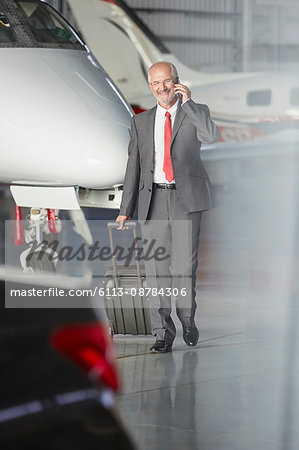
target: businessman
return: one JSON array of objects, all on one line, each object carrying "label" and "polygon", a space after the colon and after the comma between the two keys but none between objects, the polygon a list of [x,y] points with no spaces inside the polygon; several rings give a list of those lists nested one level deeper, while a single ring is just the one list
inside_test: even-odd
[{"label": "businessman", "polygon": [[189,88],[180,83],[175,65],[167,62],[158,62],[150,67],[148,74],[148,85],[157,100],[157,106],[133,117],[131,125],[131,137],[128,151],[129,155],[119,215],[116,220],[123,229],[125,221],[131,219],[138,199],[138,218],[142,228],[143,239],[149,243],[153,241],[162,246],[169,258],[156,258],[145,262],[147,286],[151,288],[150,303],[152,332],[156,340],[151,348],[152,352],[165,353],[171,351],[176,329],[171,316],[171,294],[176,295],[176,311],[183,328],[183,339],[188,346],[197,345],[199,333],[194,320],[196,306],[195,295],[196,270],[198,263],[198,254],[201,213],[218,205],[209,178],[200,158],[201,143],[212,143],[218,139],[218,128],[211,119],[208,106],[193,102]]}]

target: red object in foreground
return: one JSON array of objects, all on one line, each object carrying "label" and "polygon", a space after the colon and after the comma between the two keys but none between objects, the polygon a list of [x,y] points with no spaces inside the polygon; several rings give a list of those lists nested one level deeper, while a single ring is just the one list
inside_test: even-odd
[{"label": "red object in foreground", "polygon": [[23,243],[22,221],[21,209],[22,208],[16,205],[15,208],[15,245],[22,245]]},{"label": "red object in foreground", "polygon": [[56,222],[55,209],[47,209],[48,217],[48,226],[49,230],[51,233],[55,233],[57,232],[56,227]]},{"label": "red object in foreground", "polygon": [[119,390],[120,384],[114,360],[115,359],[111,340],[108,333],[106,324],[81,324],[79,325],[70,325],[59,328],[54,331],[50,338],[51,346],[57,351],[61,353],[73,362],[88,374],[89,378],[94,382],[101,382],[115,391]]}]

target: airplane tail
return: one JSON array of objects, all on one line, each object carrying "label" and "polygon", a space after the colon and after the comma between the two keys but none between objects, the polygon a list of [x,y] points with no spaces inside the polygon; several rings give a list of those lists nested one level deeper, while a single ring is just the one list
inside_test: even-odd
[{"label": "airplane tail", "polygon": [[147,82],[147,72],[149,67],[157,61],[169,61],[177,67],[182,82],[204,84],[211,81],[210,75],[193,70],[186,66],[171,53],[162,42],[136,15],[122,0],[87,0],[83,2],[79,0],[67,0],[71,8],[82,35],[92,52],[119,87],[128,101],[137,97],[142,97],[149,94]]}]

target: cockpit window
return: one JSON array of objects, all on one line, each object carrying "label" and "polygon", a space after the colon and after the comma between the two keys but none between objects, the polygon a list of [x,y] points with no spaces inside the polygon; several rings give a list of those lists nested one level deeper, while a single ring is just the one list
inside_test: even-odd
[{"label": "cockpit window", "polygon": [[65,20],[52,9],[49,5],[32,0],[33,1],[19,1],[17,2],[28,20],[28,24],[36,41],[45,44],[61,44],[65,45],[70,44],[72,48],[76,48],[80,49],[84,48],[83,46],[72,29]]},{"label": "cockpit window", "polygon": [[0,43],[4,43],[13,42],[15,41],[14,36],[7,18],[4,13],[0,11]]}]

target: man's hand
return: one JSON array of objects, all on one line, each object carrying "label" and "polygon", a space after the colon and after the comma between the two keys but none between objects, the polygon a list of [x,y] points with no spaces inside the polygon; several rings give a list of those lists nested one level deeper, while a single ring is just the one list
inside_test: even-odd
[{"label": "man's hand", "polygon": [[182,95],[182,103],[191,98],[191,93],[188,87],[184,85],[180,84],[175,84],[175,92]]},{"label": "man's hand", "polygon": [[126,216],[120,215],[116,218],[116,222],[119,222],[119,229],[125,230],[123,229],[128,229],[128,227],[124,227],[124,222],[130,220],[131,218],[130,216]]}]

